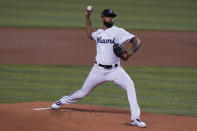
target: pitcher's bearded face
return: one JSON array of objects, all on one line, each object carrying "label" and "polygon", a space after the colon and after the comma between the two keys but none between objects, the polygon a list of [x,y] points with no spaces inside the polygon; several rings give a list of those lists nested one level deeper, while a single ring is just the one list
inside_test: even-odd
[{"label": "pitcher's bearded face", "polygon": [[113,17],[102,17],[103,24],[107,27],[109,28],[113,26],[114,22],[114,21]]}]

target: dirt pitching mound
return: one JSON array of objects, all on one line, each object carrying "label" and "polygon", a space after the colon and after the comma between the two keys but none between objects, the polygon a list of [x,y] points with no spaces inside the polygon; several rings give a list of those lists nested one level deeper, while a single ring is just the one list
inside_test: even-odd
[{"label": "dirt pitching mound", "polygon": [[60,130],[69,131],[125,131],[129,130],[136,131],[180,131],[195,131],[197,128],[196,121],[197,123],[197,118],[195,117],[178,116],[161,114],[147,113],[142,113],[141,117],[147,124],[147,128],[142,128],[134,127],[129,125],[130,114],[128,110],[123,110],[112,108],[99,107],[95,106],[81,105],[75,105],[77,104],[63,106],[60,110],[32,110],[38,108],[44,108],[49,107],[52,103],[42,102],[32,102],[30,103],[3,104],[0,104],[0,117],[1,115],[0,124],[0,130],[3,131],[62,131]]}]

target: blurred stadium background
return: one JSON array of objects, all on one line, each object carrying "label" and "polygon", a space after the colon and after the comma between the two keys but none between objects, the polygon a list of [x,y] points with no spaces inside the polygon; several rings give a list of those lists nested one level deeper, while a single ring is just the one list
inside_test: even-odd
[{"label": "blurred stadium background", "polygon": [[84,21],[85,23],[84,15],[85,9],[87,5],[93,5],[95,10],[94,11],[94,15],[92,15],[92,19],[94,24],[97,28],[101,26],[100,19],[100,12],[106,8],[110,8],[114,10],[118,15],[116,21],[116,25],[129,29],[134,29],[157,30],[172,30],[193,31],[197,31],[197,0],[133,0],[42,0],[0,0],[0,27],[30,27],[63,28],[80,28],[84,27]]}]

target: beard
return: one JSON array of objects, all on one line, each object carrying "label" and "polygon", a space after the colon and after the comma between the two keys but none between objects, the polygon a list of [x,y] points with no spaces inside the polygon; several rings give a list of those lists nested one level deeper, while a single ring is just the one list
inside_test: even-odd
[{"label": "beard", "polygon": [[112,22],[108,22],[104,21],[104,25],[108,27],[109,28],[111,28],[112,27],[114,23]]}]

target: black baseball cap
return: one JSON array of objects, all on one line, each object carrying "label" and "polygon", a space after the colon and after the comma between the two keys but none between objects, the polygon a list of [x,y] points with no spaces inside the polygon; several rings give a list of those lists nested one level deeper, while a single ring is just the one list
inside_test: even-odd
[{"label": "black baseball cap", "polygon": [[112,9],[106,9],[102,11],[101,16],[102,17],[116,17],[117,16],[113,11]]}]

